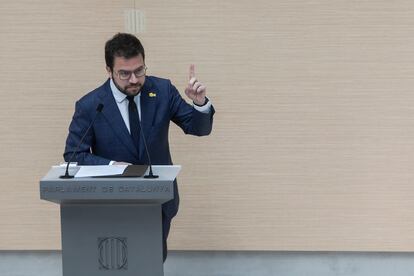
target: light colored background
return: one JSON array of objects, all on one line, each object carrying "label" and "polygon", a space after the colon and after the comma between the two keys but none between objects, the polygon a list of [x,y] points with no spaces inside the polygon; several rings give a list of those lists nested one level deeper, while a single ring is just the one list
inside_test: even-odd
[{"label": "light colored background", "polygon": [[[170,251],[164,266],[165,276],[271,276],[279,275],[304,276],[412,276],[414,272],[413,253],[398,253],[392,252],[380,253],[366,252],[362,253],[350,252],[264,252],[250,251],[246,252],[224,251],[217,252],[213,251],[204,252],[194,251]],[[0,251],[0,270],[2,275],[13,276],[62,276],[61,252],[53,251]]]},{"label": "light colored background", "polygon": [[182,201],[179,215],[174,222],[169,248],[184,250],[271,250],[410,251],[414,250],[414,194],[412,165],[414,160],[413,95],[411,90],[414,85],[414,4],[410,1],[330,1],[326,0],[240,1],[96,1],[32,1],[0,2],[0,151],[2,155],[0,159],[0,249],[60,249],[58,206],[39,200],[38,182],[51,165],[61,161],[67,130],[76,100],[105,80],[103,49],[105,41],[116,32],[124,30],[124,11],[135,7],[145,13],[145,32],[139,35],[146,49],[149,73],[169,78],[182,90],[187,80],[188,65],[195,62],[197,75],[208,87],[208,92],[217,110],[213,134],[207,138],[185,137],[178,128],[173,127],[170,135],[174,161],[184,168],[179,180]]}]

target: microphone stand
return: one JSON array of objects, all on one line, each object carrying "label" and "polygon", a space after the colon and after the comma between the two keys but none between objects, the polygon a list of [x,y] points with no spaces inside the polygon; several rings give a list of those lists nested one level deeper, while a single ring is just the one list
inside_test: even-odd
[{"label": "microphone stand", "polygon": [[74,178],[74,175],[70,175],[69,172],[69,166],[72,160],[79,149],[79,148],[90,129],[95,121],[98,115],[102,110],[104,106],[102,105],[104,104],[99,104],[96,109],[97,113],[96,113],[94,118],[88,127],[77,146],[75,150],[72,154],[70,158],[67,163],[65,174],[60,176],[61,179],[69,179]]}]

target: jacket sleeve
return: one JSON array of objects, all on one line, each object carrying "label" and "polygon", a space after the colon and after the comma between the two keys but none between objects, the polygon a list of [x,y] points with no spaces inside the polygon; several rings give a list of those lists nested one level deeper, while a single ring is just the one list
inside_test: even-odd
[{"label": "jacket sleeve", "polygon": [[192,106],[185,101],[181,96],[176,88],[170,83],[169,91],[170,101],[170,108],[171,120],[181,128],[185,132],[183,133],[199,136],[203,136],[208,135],[211,133],[213,121],[213,116],[215,112],[214,108],[212,105],[209,113],[203,113],[198,111]]},{"label": "jacket sleeve", "polygon": [[[85,133],[93,118],[88,114],[87,109],[83,107],[80,101],[77,101],[75,108],[75,112],[72,119],[71,123],[69,127],[69,133],[66,142],[65,150],[63,156],[67,163],[72,156],[76,149],[82,137]],[[111,160],[95,155],[91,153],[91,149],[93,146],[94,140],[94,136],[93,127],[91,127],[85,137],[83,141],[80,145],[75,155],[72,160],[74,162],[78,162],[79,165],[105,165],[109,164]]]}]

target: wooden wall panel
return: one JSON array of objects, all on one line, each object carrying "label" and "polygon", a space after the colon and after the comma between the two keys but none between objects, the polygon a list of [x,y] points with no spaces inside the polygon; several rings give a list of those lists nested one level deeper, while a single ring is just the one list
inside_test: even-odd
[{"label": "wooden wall panel", "polygon": [[69,122],[73,113],[75,100],[94,88],[105,79],[105,65],[103,57],[103,46],[106,40],[117,31],[122,31],[124,27],[123,13],[124,9],[134,7],[133,1],[43,1],[3,1],[0,5],[0,31],[1,35],[0,52],[0,96],[0,150],[2,154],[0,161],[0,183],[1,187],[0,200],[0,209],[0,249],[51,249],[60,248],[60,223],[58,206],[39,200],[38,182],[51,165],[61,162]]},{"label": "wooden wall panel", "polygon": [[145,46],[149,73],[169,78],[182,90],[186,83],[188,64],[195,63],[197,76],[208,85],[208,92],[217,110],[212,136],[200,138],[185,136],[174,126],[170,136],[174,162],[184,165],[180,176],[181,210],[173,225],[170,241],[170,249],[211,250],[279,250],[410,251],[414,249],[414,224],[410,221],[414,213],[414,174],[411,169],[414,159],[413,97],[414,77],[414,4],[409,1],[252,1],[121,1],[55,2],[42,0],[35,4],[28,2],[0,4],[0,31],[2,35],[0,46],[0,94],[0,145],[3,156],[0,160],[1,209],[0,249],[59,249],[59,224],[57,206],[38,200],[38,180],[47,170],[49,165],[60,162],[68,125],[75,100],[104,80],[103,44],[114,32],[123,30],[123,9],[134,7],[144,12],[146,24],[144,33],[138,34]]}]

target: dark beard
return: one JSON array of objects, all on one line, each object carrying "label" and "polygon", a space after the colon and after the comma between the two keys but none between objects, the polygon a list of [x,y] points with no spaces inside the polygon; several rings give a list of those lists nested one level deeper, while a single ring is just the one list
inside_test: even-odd
[{"label": "dark beard", "polygon": [[[127,96],[135,96],[139,94],[141,89],[142,85],[138,85],[138,86],[140,89],[135,93],[131,94],[131,92],[129,92],[125,89],[123,89],[119,86],[115,80],[114,76],[112,75],[113,82],[115,86],[116,86],[119,91]],[[129,86],[125,87],[128,88],[128,87]],[[130,85],[129,87],[131,87]]]}]

